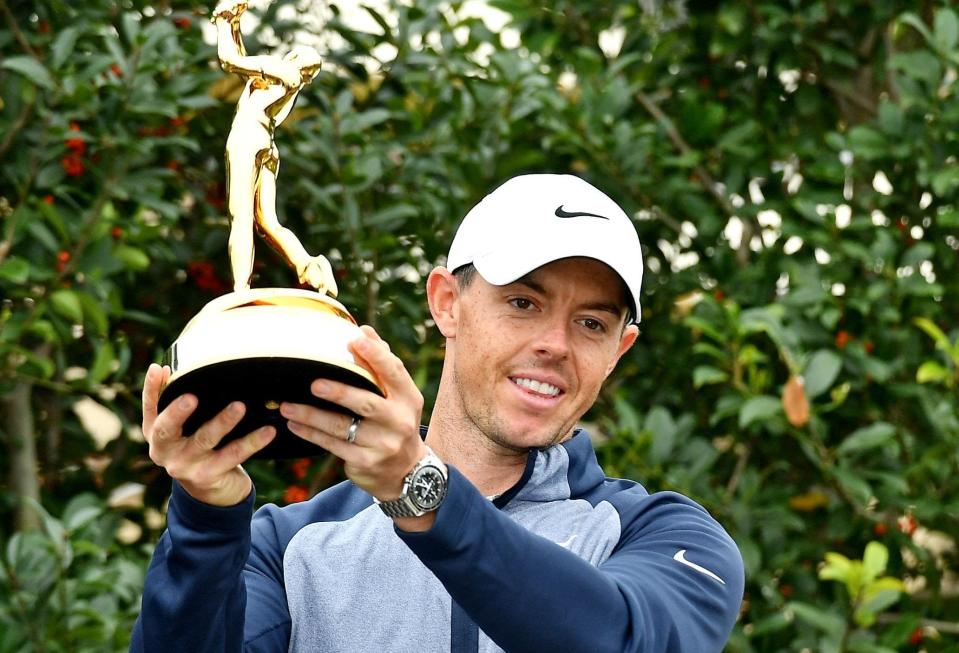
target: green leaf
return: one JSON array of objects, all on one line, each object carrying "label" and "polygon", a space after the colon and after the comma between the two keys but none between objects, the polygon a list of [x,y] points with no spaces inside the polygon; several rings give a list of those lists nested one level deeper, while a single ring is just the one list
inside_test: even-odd
[{"label": "green leaf", "polygon": [[694,388],[699,388],[705,385],[725,382],[728,378],[728,374],[721,370],[711,366],[698,366],[694,369],[693,376]]},{"label": "green leaf", "polygon": [[935,249],[932,244],[924,242],[919,242],[905,252],[900,262],[901,266],[909,266],[916,267],[924,261],[935,258]]},{"label": "green leaf", "polygon": [[899,18],[901,22],[912,27],[921,33],[930,45],[934,45],[934,39],[932,34],[925,23],[919,16],[911,12],[907,12],[902,14]]},{"label": "green leaf", "polygon": [[913,319],[913,323],[917,326],[933,339],[937,349],[949,350],[951,344],[948,338],[942,330],[933,322],[927,318],[918,317]]},{"label": "green leaf", "polygon": [[766,395],[749,398],[742,406],[739,413],[739,428],[745,428],[758,421],[767,420],[781,413],[781,403],[779,398]]},{"label": "green leaf", "polygon": [[29,278],[30,266],[26,260],[18,257],[12,256],[0,265],[0,279],[4,279],[15,284],[25,284]]},{"label": "green leaf", "polygon": [[851,497],[861,505],[864,506],[873,498],[873,492],[869,483],[859,475],[846,468],[837,466],[830,471],[835,478]]},{"label": "green leaf", "polygon": [[672,452],[676,441],[677,427],[672,415],[664,408],[656,405],[647,415],[644,426],[645,430],[650,432],[652,439],[652,447],[650,453],[651,460],[658,464],[666,460]]},{"label": "green leaf", "polygon": [[132,12],[124,12],[121,19],[121,23],[124,35],[131,46],[135,45],[140,29],[140,21],[136,13]]},{"label": "green leaf", "polygon": [[785,609],[792,611],[798,619],[826,633],[835,637],[841,636],[846,627],[843,619],[839,616],[835,614],[806,603],[793,601],[786,604]]},{"label": "green leaf", "polygon": [[83,494],[72,500],[63,513],[63,524],[68,531],[75,532],[92,522],[104,512],[103,507],[97,503],[92,503],[88,501],[76,501],[76,499],[93,497],[89,494]]},{"label": "green leaf", "polygon": [[952,9],[944,7],[940,9],[936,14],[934,22],[934,40],[937,48],[943,53],[949,53],[956,45],[959,38],[959,21],[956,14]]},{"label": "green leaf", "polygon": [[55,312],[66,318],[75,324],[82,324],[83,320],[83,313],[80,300],[76,292],[66,289],[61,289],[51,293],[50,300]]},{"label": "green leaf", "polygon": [[842,366],[842,358],[831,350],[822,349],[816,352],[809,360],[803,374],[807,398],[811,400],[825,392],[832,386]]},{"label": "green leaf", "polygon": [[959,184],[959,165],[954,164],[945,166],[941,169],[936,171],[931,178],[931,184],[933,192],[940,197],[947,197]]},{"label": "green leaf", "polygon": [[894,437],[896,429],[893,425],[886,422],[877,422],[869,426],[858,429],[848,436],[836,450],[840,453],[850,453],[878,447]]},{"label": "green leaf", "polygon": [[907,75],[915,80],[923,82],[930,88],[937,88],[942,77],[942,67],[937,58],[931,53],[925,50],[919,50],[911,52],[897,53],[890,57],[890,64],[893,68],[901,70]]},{"label": "green leaf", "polygon": [[67,59],[73,52],[77,40],[82,29],[76,25],[72,25],[59,32],[51,47],[51,55],[50,64],[51,68],[56,69],[60,68]]},{"label": "green leaf", "polygon": [[869,160],[881,158],[885,157],[888,153],[889,144],[884,136],[879,132],[870,127],[862,125],[858,125],[850,129],[848,136],[850,145],[853,151],[856,155]]},{"label": "green leaf", "polygon": [[93,362],[89,370],[89,380],[94,384],[100,384],[108,377],[113,370],[113,367],[116,357],[113,347],[110,342],[103,342],[96,350]]},{"label": "green leaf", "polygon": [[53,89],[55,85],[54,81],[47,69],[35,58],[28,56],[18,56],[6,58],[0,63],[0,67],[19,73],[27,78],[36,85],[49,90]]},{"label": "green leaf", "polygon": [[82,307],[83,313],[94,334],[100,336],[106,336],[109,327],[109,323],[106,310],[107,306],[99,301],[87,292],[78,292],[77,295]]},{"label": "green leaf", "polygon": [[827,552],[825,555],[825,563],[818,573],[818,577],[823,580],[835,580],[841,582],[845,582],[850,572],[851,566],[851,562],[847,557],[835,552]]},{"label": "green leaf", "polygon": [[885,571],[888,563],[889,555],[887,547],[881,543],[876,541],[871,541],[866,546],[863,559],[863,565],[865,573],[865,580],[867,584],[871,583]]},{"label": "green leaf", "polygon": [[938,383],[950,378],[950,372],[944,367],[936,361],[924,361],[917,370],[916,379],[917,383]]},{"label": "green leaf", "polygon": [[150,260],[146,253],[139,249],[131,246],[121,244],[116,246],[114,250],[114,254],[123,264],[127,268],[133,271],[138,272],[148,269],[150,265]]}]

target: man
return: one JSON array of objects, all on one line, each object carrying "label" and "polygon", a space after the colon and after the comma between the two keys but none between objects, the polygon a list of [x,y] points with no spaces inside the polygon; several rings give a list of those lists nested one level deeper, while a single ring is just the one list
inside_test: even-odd
[{"label": "man", "polygon": [[640,242],[628,217],[611,199],[579,178],[563,175],[526,175],[507,181],[470,211],[457,232],[445,267],[434,268],[427,281],[428,307],[447,344],[442,377],[424,442],[419,427],[423,399],[400,361],[368,326],[350,349],[383,382],[385,397],[327,381],[314,381],[311,392],[354,410],[362,421],[302,405],[281,405],[293,432],[342,458],[349,479],[306,502],[282,508],[263,506],[251,520],[252,483],[239,464],[273,437],[266,429],[212,450],[244,412],[242,406],[229,407],[187,439],[180,432],[197,399],[186,395],[157,416],[156,397],[164,372],[152,365],[144,386],[144,429],[153,457],[175,480],[168,516],[169,525],[150,565],[133,651],[620,651],[709,653],[721,649],[738,614],[744,583],[741,558],[733,541],[701,507],[676,493],[649,494],[635,482],[604,478],[587,435],[575,425],[596,398],[602,383],[637,337],[642,269]]}]

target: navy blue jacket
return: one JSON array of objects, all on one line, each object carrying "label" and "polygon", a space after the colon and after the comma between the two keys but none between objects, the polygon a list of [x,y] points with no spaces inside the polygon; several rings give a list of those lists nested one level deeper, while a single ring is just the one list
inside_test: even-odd
[{"label": "navy blue jacket", "polygon": [[363,491],[346,481],[304,502],[286,507],[264,506],[251,519],[253,496],[235,507],[219,508],[197,502],[175,483],[168,511],[168,529],[160,539],[151,564],[131,651],[331,651],[408,653],[414,651],[547,651],[711,653],[721,651],[739,611],[744,583],[742,560],[734,542],[701,506],[674,492],[649,494],[636,482],[606,478],[598,464],[587,433],[579,431],[570,441],[530,454],[524,475],[513,489],[491,502],[452,466],[448,494],[431,529],[423,533],[400,532]]}]

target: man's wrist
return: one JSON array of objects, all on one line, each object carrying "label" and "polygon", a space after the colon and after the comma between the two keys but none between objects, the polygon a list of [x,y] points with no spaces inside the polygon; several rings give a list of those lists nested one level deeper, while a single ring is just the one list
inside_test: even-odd
[{"label": "man's wrist", "polygon": [[429,447],[421,443],[421,450],[415,462],[403,478],[400,490],[388,498],[373,497],[386,515],[395,520],[401,529],[415,531],[428,530],[433,521],[421,519],[437,510],[445,497],[448,481],[448,470],[444,462],[435,455]]},{"label": "man's wrist", "polygon": [[184,480],[177,481],[186,494],[199,503],[214,507],[223,508],[235,506],[244,502],[252,491],[252,480],[246,475],[245,483],[241,483],[235,487],[217,489],[201,488]]},{"label": "man's wrist", "polygon": [[396,517],[392,518],[397,528],[405,532],[424,532],[430,530],[435,522],[436,518],[436,511],[431,511],[419,517]]}]

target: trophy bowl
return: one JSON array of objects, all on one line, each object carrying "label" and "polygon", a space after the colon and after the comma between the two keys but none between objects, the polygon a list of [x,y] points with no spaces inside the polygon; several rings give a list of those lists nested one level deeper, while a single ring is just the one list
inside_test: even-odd
[{"label": "trophy bowl", "polygon": [[168,351],[166,362],[173,372],[159,399],[160,411],[181,394],[190,393],[198,397],[197,408],[184,425],[184,435],[192,434],[233,400],[246,404],[246,413],[238,425],[223,438],[218,448],[265,425],[273,425],[277,431],[276,438],[253,457],[273,459],[294,458],[321,454],[324,450],[290,432],[278,408],[283,401],[306,404],[355,416],[349,409],[314,397],[308,388],[315,379],[324,378],[342,382],[383,395],[383,391],[368,370],[358,365],[346,345],[360,335],[356,322],[339,302],[324,294],[301,289],[265,288],[228,293],[211,301],[190,321]]}]

